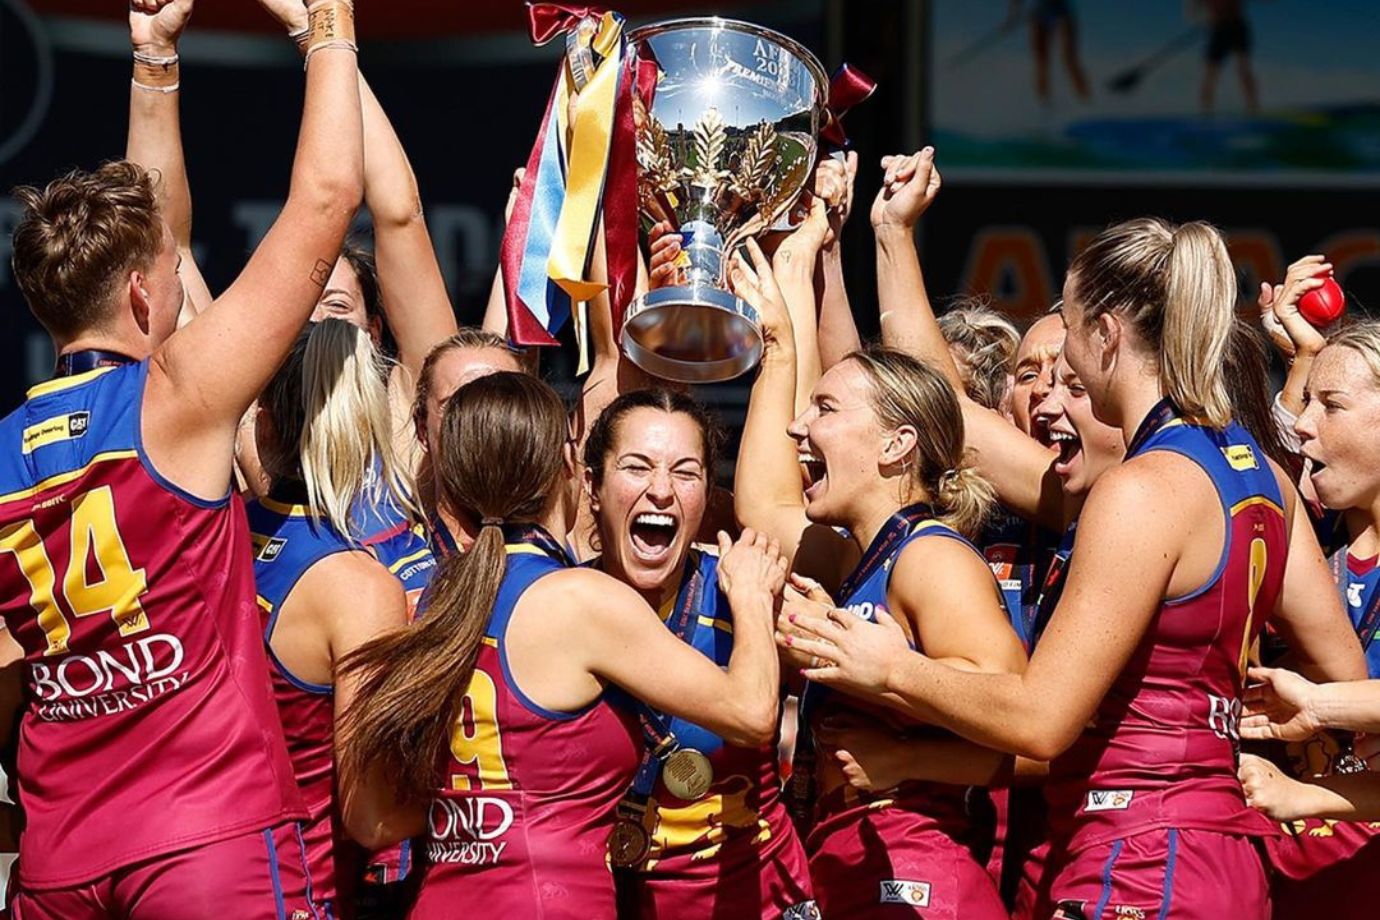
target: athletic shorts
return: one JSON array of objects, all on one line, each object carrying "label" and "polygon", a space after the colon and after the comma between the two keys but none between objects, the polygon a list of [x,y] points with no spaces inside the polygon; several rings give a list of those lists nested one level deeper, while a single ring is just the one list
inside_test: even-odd
[{"label": "athletic shorts", "polygon": [[1211,63],[1218,64],[1225,60],[1232,52],[1248,57],[1252,49],[1252,40],[1250,28],[1245,20],[1239,18],[1220,22],[1213,27],[1209,39],[1206,55],[1207,60]]},{"label": "athletic shorts", "polygon": [[786,845],[767,850],[749,840],[727,840],[712,858],[697,860],[678,856],[658,862],[652,871],[629,879],[637,898],[637,916],[645,920],[716,920],[726,916],[761,918],[767,920],[815,920],[820,915],[812,898],[808,863],[801,843],[792,834]]},{"label": "athletic shorts", "polygon": [[1046,903],[1036,916],[1069,920],[1270,920],[1271,908],[1267,878],[1257,839],[1200,830],[1163,829],[1150,831],[1090,847],[1073,854],[1055,855]]},{"label": "athletic shorts", "polygon": [[169,854],[120,869],[91,883],[70,888],[32,891],[16,890],[10,905],[14,920],[325,920],[306,886],[306,855],[295,823]]},{"label": "athletic shorts", "polygon": [[991,878],[969,848],[935,827],[932,820],[902,808],[885,807],[855,810],[821,821],[807,841],[810,871],[820,911],[827,920],[881,920],[910,917],[928,920],[1007,920],[1008,915]]}]

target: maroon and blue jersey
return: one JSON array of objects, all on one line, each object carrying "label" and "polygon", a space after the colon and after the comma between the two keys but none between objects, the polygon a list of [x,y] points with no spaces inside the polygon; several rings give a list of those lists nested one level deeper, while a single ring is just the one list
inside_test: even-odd
[{"label": "maroon and blue jersey", "polygon": [[272,642],[281,610],[296,585],[316,563],[334,554],[359,550],[324,519],[314,521],[307,506],[265,498],[248,505],[258,600],[262,615],[263,639],[270,658],[274,690],[297,782],[309,814],[302,828],[312,900],[327,907],[347,901],[363,870],[365,853],[347,837],[338,816],[335,789],[333,684],[316,684],[295,674],[274,654]]},{"label": "maroon and blue jersey", "polygon": [[558,712],[545,709],[525,695],[513,679],[507,661],[506,633],[512,613],[528,588],[542,578],[571,565],[560,545],[540,528],[506,529],[508,537],[505,571],[472,676],[456,717],[447,751],[438,767],[442,780],[429,807],[424,865],[418,899],[409,916],[415,920],[455,917],[460,905],[481,905],[485,916],[555,920],[588,920],[615,916],[614,884],[605,856],[615,807],[631,781],[639,761],[641,738],[634,719],[601,697],[578,711]]},{"label": "maroon and blue jersey", "polygon": [[[658,777],[643,818],[651,841],[650,854],[638,870],[638,894],[644,915],[710,919],[731,908],[757,917],[810,916],[810,884],[805,854],[782,800],[779,757],[775,743],[752,747],[733,746],[713,732],[687,720],[655,713],[680,746],[699,751],[709,759],[715,780],[707,793],[695,802],[675,797]],[[733,649],[733,621],[727,598],[717,587],[717,554],[696,548],[689,553],[678,591],[659,612],[663,620],[680,638],[721,667],[727,668]],[[638,713],[645,706],[618,691],[618,704]]]},{"label": "maroon and blue jersey", "polygon": [[350,513],[353,532],[358,542],[381,562],[402,584],[408,600],[409,615],[414,615],[421,597],[436,571],[437,562],[429,541],[426,526],[414,520],[392,492],[380,484],[381,472],[376,465],[372,483],[357,496]]},{"label": "maroon and blue jersey", "polygon": [[993,519],[984,529],[977,542],[977,546],[997,579],[1009,619],[1028,653],[1033,649],[1039,598],[1043,584],[1042,575],[1046,570],[1056,541],[1053,534],[1004,509],[998,509]]},{"label": "maroon and blue jersey", "polygon": [[242,502],[232,494],[210,502],[183,491],[158,473],[143,449],[141,415],[149,362],[104,367],[35,386],[24,404],[0,422],[0,616],[24,651],[28,693],[20,725],[17,774],[27,825],[21,840],[20,885],[31,890],[78,886],[137,862],[285,824],[304,815],[273,697],[259,625],[248,528]]},{"label": "maroon and blue jersey", "polygon": [[[1172,451],[1195,463],[1212,479],[1226,530],[1217,569],[1203,586],[1181,597],[1166,599],[1075,745],[1053,761],[1046,789],[1053,831],[1070,852],[1153,829],[1190,829],[1237,835],[1272,835],[1273,826],[1247,804],[1236,776],[1240,698],[1250,648],[1273,608],[1283,581],[1288,538],[1280,488],[1263,451],[1243,428],[1233,423],[1221,431],[1186,423],[1166,401],[1155,408],[1128,450],[1127,459],[1152,451]],[[1125,561],[1127,578],[1135,578],[1135,560]]]}]

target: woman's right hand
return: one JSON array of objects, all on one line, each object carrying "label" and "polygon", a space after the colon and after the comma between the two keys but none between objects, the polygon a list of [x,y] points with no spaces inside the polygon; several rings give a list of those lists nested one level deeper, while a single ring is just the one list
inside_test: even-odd
[{"label": "woman's right hand", "polygon": [[652,226],[648,234],[650,255],[648,283],[648,289],[652,290],[681,283],[682,279],[679,264],[682,252],[682,242],[681,235],[669,221],[661,221]]},{"label": "woman's right hand", "polygon": [[879,722],[841,716],[823,720],[816,731],[816,737],[821,746],[832,754],[850,785],[863,792],[877,792],[893,788],[910,778],[907,772],[909,758],[906,741],[895,732],[887,729]]},{"label": "woman's right hand", "polygon": [[933,147],[927,147],[910,156],[895,155],[882,158],[881,164],[885,172],[882,186],[874,200],[871,211],[871,221],[875,230],[887,227],[896,227],[909,230],[913,228],[938,195],[942,181],[934,160],[935,153]]},{"label": "woman's right hand", "polygon": [[1253,666],[1248,673],[1249,680],[1259,682],[1246,688],[1244,696],[1244,711],[1239,725],[1241,737],[1248,740],[1273,740],[1289,742],[1303,741],[1328,727],[1315,713],[1314,707],[1318,686],[1300,675],[1288,670]]},{"label": "woman's right hand", "polygon": [[[737,541],[732,541],[728,534],[722,531],[718,533],[719,557],[717,568],[719,588],[731,599],[749,594],[765,594],[774,599],[780,596],[786,580],[787,562],[780,550],[779,542],[762,532],[745,527]],[[732,605],[736,616],[740,605]]]},{"label": "woman's right hand", "polygon": [[769,261],[755,239],[749,238],[745,244],[751,259],[751,264],[738,252],[734,252],[730,268],[730,279],[733,292],[756,309],[764,341],[764,349],[787,346],[794,348],[794,333],[788,310]]},{"label": "woman's right hand", "polygon": [[1313,357],[1326,345],[1326,338],[1299,313],[1298,303],[1307,292],[1321,288],[1333,266],[1321,255],[1308,255],[1290,265],[1283,284],[1273,286],[1263,283],[1258,300],[1262,323],[1274,344],[1287,357]]},{"label": "woman's right hand", "polygon": [[297,32],[308,27],[307,4],[300,0],[258,0],[259,4],[279,22],[290,33]]}]

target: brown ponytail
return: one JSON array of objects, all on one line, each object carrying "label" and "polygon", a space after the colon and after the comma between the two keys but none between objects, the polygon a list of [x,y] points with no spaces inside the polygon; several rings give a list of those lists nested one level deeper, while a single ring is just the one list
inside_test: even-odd
[{"label": "brown ponytail", "polygon": [[[434,578],[424,618],[367,643],[341,661],[340,672],[361,675],[355,703],[345,712],[342,729],[342,769],[356,776],[375,770],[398,783],[399,802],[428,800],[436,787],[438,766],[462,697],[468,686],[506,566],[504,539],[500,526],[484,526],[469,552],[448,558]],[[482,377],[460,388],[448,401],[441,432],[440,475],[447,500],[475,518],[517,523],[538,521],[563,483],[563,444],[566,438],[565,410],[558,395],[547,385],[524,374],[504,372]]]}]

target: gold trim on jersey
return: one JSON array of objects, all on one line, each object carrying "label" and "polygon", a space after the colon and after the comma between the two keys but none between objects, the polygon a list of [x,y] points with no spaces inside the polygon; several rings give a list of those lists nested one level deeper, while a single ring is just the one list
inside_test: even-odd
[{"label": "gold trim on jersey", "polygon": [[388,567],[390,573],[395,574],[405,566],[425,557],[431,554],[430,547],[426,547],[410,555],[401,558]]},{"label": "gold trim on jersey", "polygon": [[116,370],[118,366],[108,366],[96,368],[76,375],[57,378],[35,384],[26,391],[26,399],[32,399],[47,395],[84,384],[106,373]]},{"label": "gold trim on jersey", "polygon": [[53,475],[28,488],[0,495],[0,504],[32,497],[46,490],[74,481],[87,473],[91,468],[99,463],[129,459],[137,459],[138,455],[137,450],[110,451],[97,454],[86,464],[78,469]]},{"label": "gold trim on jersey", "polygon": [[258,503],[263,507],[276,513],[292,517],[306,517],[310,515],[310,509],[305,505],[279,502],[265,496],[258,499]]},{"label": "gold trim on jersey", "polygon": [[525,554],[546,555],[546,552],[541,548],[528,544],[523,543],[513,544],[505,544],[505,550],[507,554]]},{"label": "gold trim on jersey", "polygon": [[1281,516],[1285,516],[1282,508],[1271,499],[1264,496],[1252,496],[1233,505],[1230,510],[1230,515],[1234,517],[1238,512],[1255,505],[1264,505],[1273,510]]}]

